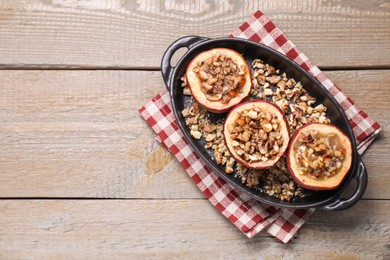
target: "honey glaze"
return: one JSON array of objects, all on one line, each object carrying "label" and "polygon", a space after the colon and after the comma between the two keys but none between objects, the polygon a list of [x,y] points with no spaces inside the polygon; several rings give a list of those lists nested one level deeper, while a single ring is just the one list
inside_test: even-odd
[{"label": "honey glaze", "polygon": [[327,179],[336,175],[342,167],[343,162],[345,159],[345,148],[342,144],[340,137],[334,133],[323,134],[316,130],[312,130],[300,134],[297,141],[294,145],[296,151],[296,158],[300,168],[300,173],[314,179]]}]

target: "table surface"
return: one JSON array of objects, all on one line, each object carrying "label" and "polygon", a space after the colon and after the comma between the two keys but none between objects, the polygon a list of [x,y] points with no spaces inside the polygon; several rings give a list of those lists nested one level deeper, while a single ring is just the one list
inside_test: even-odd
[{"label": "table surface", "polygon": [[[82,258],[199,258],[324,259],[390,259],[390,174],[389,169],[390,141],[389,137],[390,119],[389,107],[390,67],[390,1],[384,1],[210,1],[119,1],[35,0],[17,1],[5,0],[0,3],[0,259]],[[382,125],[383,131],[363,157],[369,172],[369,183],[363,199],[350,209],[338,212],[316,211],[291,243],[285,245],[264,232],[250,240],[213,208],[172,155],[156,142],[154,133],[139,115],[138,109],[164,87],[159,69],[161,56],[170,43],[182,36],[191,34],[218,37],[226,36],[257,10],[261,9],[316,65],[365,111]]]}]

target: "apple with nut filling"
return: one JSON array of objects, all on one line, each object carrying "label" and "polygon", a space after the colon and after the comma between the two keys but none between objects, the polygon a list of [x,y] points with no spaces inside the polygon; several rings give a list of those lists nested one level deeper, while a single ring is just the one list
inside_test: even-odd
[{"label": "apple with nut filling", "polygon": [[236,105],[240,103],[250,94],[251,88],[251,72],[249,67],[244,58],[237,52],[233,50],[225,48],[215,48],[203,52],[194,57],[189,64],[186,71],[186,79],[193,98],[203,107],[207,110],[214,113],[221,113],[226,112]]},{"label": "apple with nut filling", "polygon": [[291,139],[289,148],[287,154],[287,164],[290,174],[299,185],[305,188],[313,190],[328,190],[335,189],[340,185],[350,169],[352,162],[352,147],[351,142],[347,136],[339,129],[335,125],[316,123],[311,123],[298,128]]},{"label": "apple with nut filling", "polygon": [[224,132],[225,143],[230,153],[236,161],[249,168],[256,169],[261,169],[268,168],[276,164],[285,153],[287,149],[289,141],[289,127],[283,112],[275,105],[269,102],[261,100],[255,100],[242,103],[231,110],[226,119],[224,125]]}]

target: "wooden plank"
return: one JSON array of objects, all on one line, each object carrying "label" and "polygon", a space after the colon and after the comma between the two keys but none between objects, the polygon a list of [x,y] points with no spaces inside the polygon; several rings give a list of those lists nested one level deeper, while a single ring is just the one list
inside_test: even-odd
[{"label": "wooden plank", "polygon": [[390,141],[389,137],[390,123],[390,116],[388,112],[390,108],[389,100],[390,96],[387,86],[390,86],[390,70],[371,70],[369,71],[326,71],[325,74],[339,86],[344,93],[357,103],[355,104],[364,111],[381,125],[383,129],[375,142],[370,147],[368,151],[364,154],[362,158],[367,168],[369,175],[369,184],[364,197],[369,198],[390,198],[386,195],[380,193],[384,191],[375,190],[379,187],[390,186],[390,179],[388,174],[390,171],[390,167],[388,163],[390,156]]},{"label": "wooden plank", "polygon": [[317,211],[290,244],[276,243],[276,239],[263,232],[250,241],[235,227],[221,215],[205,200],[65,200],[56,201],[46,200],[2,200],[0,204],[0,235],[0,258],[5,259],[27,259],[112,258],[162,259],[171,258],[212,259],[216,258],[225,259],[265,259],[388,259],[390,255],[390,224],[388,220],[390,213],[390,201],[362,201],[351,209],[338,212]]},{"label": "wooden plank", "polygon": [[115,1],[79,1],[75,0],[45,1],[38,0],[22,1],[5,0],[0,2],[0,67],[47,67],[51,68],[90,67],[156,68],[160,66],[160,59],[165,49],[177,38],[187,35],[201,35],[211,37],[225,37],[248,19],[251,14],[260,9],[273,20],[298,47],[316,64],[323,67],[365,66],[390,66],[390,26],[389,4],[382,1],[328,1],[312,0],[308,2],[285,0],[240,2],[242,1],[161,1],[153,0],[137,2]]},{"label": "wooden plank", "polygon": [[[158,93],[164,86],[159,72],[131,71],[17,71],[7,70],[0,73],[0,197],[67,197],[132,198],[203,198],[203,194],[199,191],[175,159],[155,141],[154,134],[138,113],[139,108]],[[390,116],[387,112],[389,93],[384,86],[390,85],[390,70],[368,70],[366,71],[342,71],[326,72],[330,77],[365,110],[382,124],[384,131],[379,139],[364,156],[370,176],[369,184],[365,197],[390,199],[388,171],[389,167],[388,161],[390,148],[389,130]]]},{"label": "wooden plank", "polygon": [[[173,157],[155,141],[154,135],[137,111],[145,102],[153,97],[162,87],[162,81],[159,72],[93,71],[0,71],[0,128],[1,135],[0,182],[2,197],[29,197],[33,196],[44,197],[177,197],[200,197],[201,195]],[[155,158],[165,158],[162,162]],[[165,187],[176,187],[170,190]]]}]

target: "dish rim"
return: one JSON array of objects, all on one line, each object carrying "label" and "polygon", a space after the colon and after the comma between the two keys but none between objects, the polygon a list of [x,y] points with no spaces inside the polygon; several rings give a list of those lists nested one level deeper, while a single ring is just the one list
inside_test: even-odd
[{"label": "dish rim", "polygon": [[[367,171],[357,151],[356,140],[351,126],[344,112],[339,104],[326,88],[312,75],[304,69],[297,63],[281,53],[263,44],[240,38],[232,38],[226,37],[213,39],[199,36],[188,36],[178,39],[165,51],[162,61],[161,67],[162,75],[170,94],[172,103],[172,109],[180,130],[191,147],[210,169],[234,187],[258,201],[266,203],[277,207],[292,208],[311,208],[342,209],[350,207],[358,201],[364,193],[367,183]],[[260,48],[284,61],[308,78],[313,85],[321,90],[319,95],[325,95],[325,99],[329,99],[332,104],[342,117],[342,121],[346,126],[348,132],[343,131],[351,141],[353,149],[353,161],[352,166],[347,176],[343,181],[338,189],[334,190],[334,194],[328,198],[316,202],[308,203],[305,205],[295,205],[288,201],[277,200],[259,196],[255,194],[242,185],[235,182],[225,173],[213,163],[211,157],[207,157],[200,151],[198,146],[192,138],[180,119],[180,115],[181,111],[178,112],[177,101],[174,97],[176,73],[182,68],[188,56],[195,56],[200,53],[202,48],[207,45],[211,45],[208,49],[222,46],[214,46],[222,43],[226,45],[235,42],[242,44],[253,45],[251,47]],[[357,180],[358,186],[354,194],[349,199],[342,199],[338,196],[343,192],[353,178]],[[170,61],[174,52],[181,47],[185,47],[189,50],[180,58],[175,67],[170,66]]]}]

